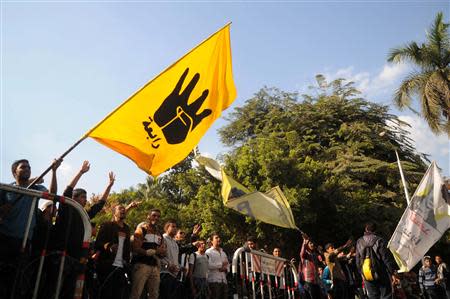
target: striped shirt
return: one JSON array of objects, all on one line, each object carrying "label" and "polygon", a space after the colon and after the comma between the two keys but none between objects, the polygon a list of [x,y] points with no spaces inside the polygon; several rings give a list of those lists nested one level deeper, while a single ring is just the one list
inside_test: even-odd
[{"label": "striped shirt", "polygon": [[435,281],[437,278],[437,273],[435,265],[431,265],[431,267],[422,267],[419,271],[419,285],[422,291],[424,289],[434,288],[435,286]]},{"label": "striped shirt", "polygon": [[303,243],[300,254],[301,262],[301,269],[300,269],[303,276],[304,281],[309,283],[318,284],[319,280],[317,268],[317,256],[304,248],[307,246]]}]

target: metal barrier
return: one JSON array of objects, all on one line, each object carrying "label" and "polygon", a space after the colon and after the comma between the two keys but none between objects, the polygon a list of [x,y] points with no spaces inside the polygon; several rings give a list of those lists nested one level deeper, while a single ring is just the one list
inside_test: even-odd
[{"label": "metal barrier", "polygon": [[[7,184],[0,183],[0,190],[2,190],[32,197],[33,202],[30,209],[27,221],[26,229],[22,243],[22,250],[26,247],[28,236],[36,205],[39,198],[53,200],[54,204],[57,202],[70,206],[76,210],[80,215],[82,220],[84,229],[83,243],[79,245],[83,248],[83,254],[80,259],[80,263],[83,267],[81,272],[77,277],[76,286],[73,299],[81,299],[83,292],[85,275],[84,277],[85,266],[87,262],[89,243],[91,238],[92,230],[89,217],[87,213],[81,205],[75,201],[69,198],[49,193],[20,187]],[[45,249],[44,249],[40,257],[37,275],[33,293],[33,299],[37,298],[44,262],[46,254]],[[66,254],[64,251],[61,258],[54,299],[58,299],[62,283],[62,274],[63,273]]]},{"label": "metal barrier", "polygon": [[232,272],[235,289],[233,296],[234,299],[243,298],[270,298],[283,298],[294,299],[298,293],[298,277],[295,265],[289,261],[263,252],[252,250],[249,251],[242,247],[235,251],[232,262]]}]

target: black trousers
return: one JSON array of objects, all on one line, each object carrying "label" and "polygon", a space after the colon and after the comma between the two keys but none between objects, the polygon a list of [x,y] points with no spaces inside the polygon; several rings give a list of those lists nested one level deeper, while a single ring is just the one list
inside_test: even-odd
[{"label": "black trousers", "polygon": [[181,282],[174,277],[168,273],[161,273],[160,276],[161,280],[160,281],[160,293],[159,298],[162,299],[171,299],[186,298],[185,293],[186,291],[182,282]]},{"label": "black trousers", "polygon": [[319,285],[317,284],[306,282],[304,284],[304,288],[307,293],[311,299],[321,299],[321,293]]},{"label": "black trousers", "polygon": [[[32,285],[32,271],[27,266],[30,261],[29,258],[29,249],[28,245],[24,253],[21,252],[22,243],[22,239],[11,237],[0,233],[0,298],[10,298],[14,286],[14,298],[26,298],[34,285],[34,281]],[[27,267],[28,271],[23,271]]]},{"label": "black trousers", "polygon": [[97,298],[106,299],[125,299],[129,297],[130,289],[131,284],[129,278],[130,276],[127,270],[122,267],[117,267],[112,265],[110,266],[98,267],[97,271],[99,282],[99,288],[97,291]]}]

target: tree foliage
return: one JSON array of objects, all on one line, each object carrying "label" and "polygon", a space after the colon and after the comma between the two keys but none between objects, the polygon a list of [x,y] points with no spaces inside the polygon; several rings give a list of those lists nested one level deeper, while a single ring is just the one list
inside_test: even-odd
[{"label": "tree foliage", "polygon": [[[264,191],[277,185],[281,187],[290,202],[297,225],[320,243],[345,241],[350,236],[357,237],[361,235],[364,222],[373,220],[379,223],[385,236],[389,238],[406,206],[396,161],[395,150],[399,152],[411,190],[416,187],[426,168],[422,158],[412,147],[404,124],[394,115],[388,113],[388,108],[368,101],[359,97],[359,92],[352,84],[340,79],[329,82],[319,74],[316,86],[306,95],[286,92],[273,88],[264,88],[259,91],[241,107],[235,108],[228,118],[228,124],[219,130],[222,142],[232,149],[221,157],[228,173],[250,189]],[[220,194],[220,183],[207,173],[204,168],[195,166],[192,153],[187,159],[156,180],[149,178],[145,183],[113,195],[111,203],[128,203],[132,200],[143,200],[142,205],[128,214],[127,222],[133,226],[144,220],[147,212],[151,207],[159,207],[163,212],[163,219],[176,218],[184,228],[192,227],[196,223],[202,223],[204,237],[214,231],[220,232],[226,248],[231,249],[241,245],[249,234],[259,238],[260,245],[281,246],[287,254],[294,256],[299,246],[299,234],[295,231],[276,227],[247,218],[223,206]],[[103,214],[101,219],[107,219],[110,214]]]}]

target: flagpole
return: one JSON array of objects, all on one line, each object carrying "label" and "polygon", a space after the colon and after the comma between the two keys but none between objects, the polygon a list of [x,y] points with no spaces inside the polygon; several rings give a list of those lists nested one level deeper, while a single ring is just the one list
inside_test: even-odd
[{"label": "flagpole", "polygon": [[402,168],[401,163],[397,150],[395,150],[395,152],[397,159],[397,163],[398,165],[401,178],[404,189],[405,194],[408,206],[409,206],[410,200],[409,194],[408,192],[407,185]]},{"label": "flagpole", "polygon": [[[58,158],[57,160],[61,160],[68,154],[77,146],[84,140],[87,138],[87,135],[85,135],[75,143]],[[41,175],[33,180],[27,187],[27,189],[30,188],[36,184],[36,182],[40,181],[52,168],[53,166],[53,162]]]}]

